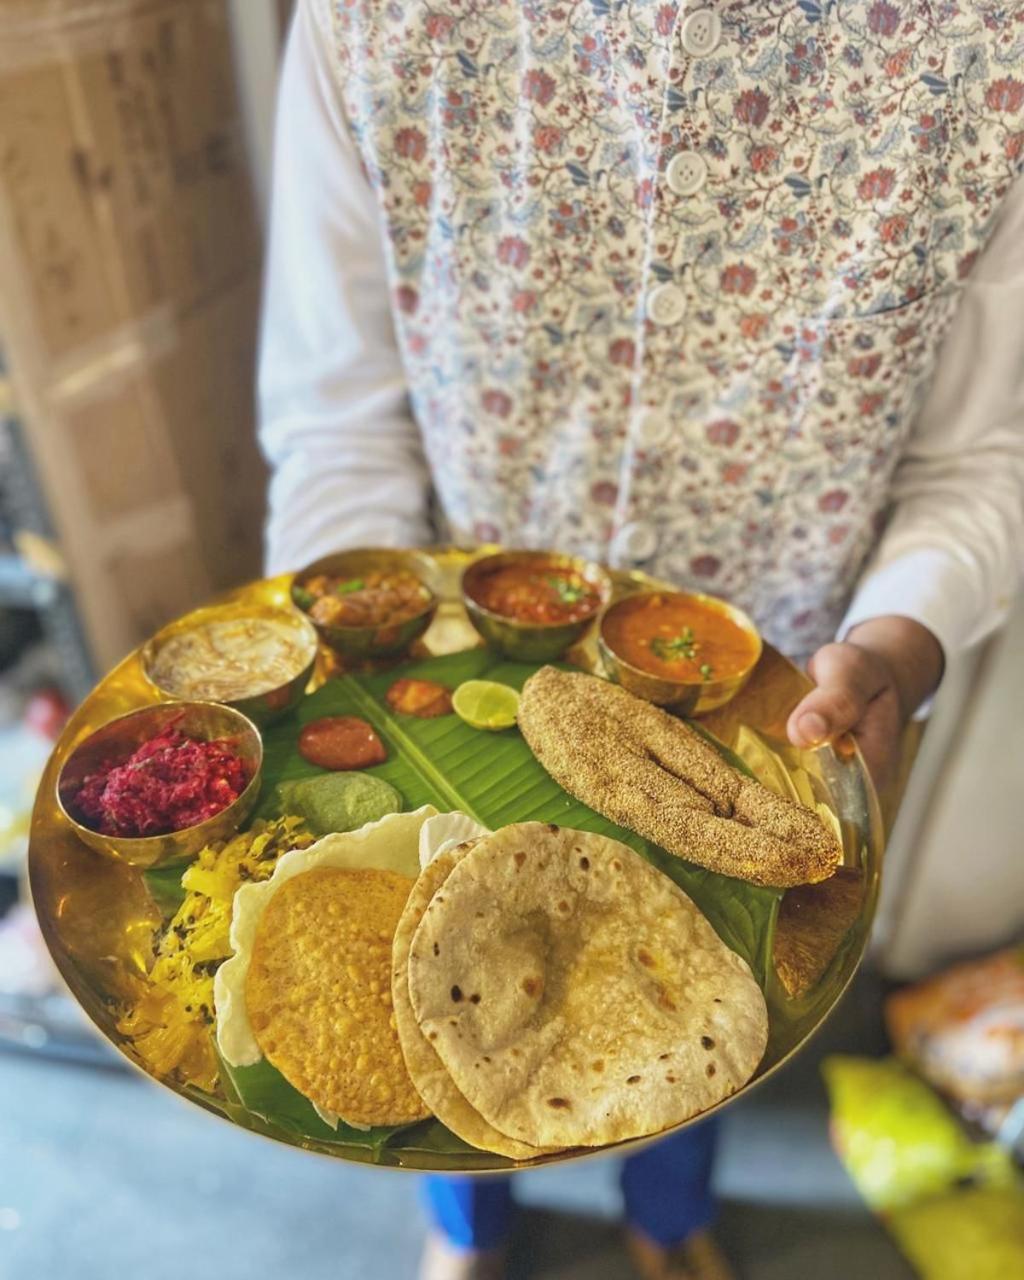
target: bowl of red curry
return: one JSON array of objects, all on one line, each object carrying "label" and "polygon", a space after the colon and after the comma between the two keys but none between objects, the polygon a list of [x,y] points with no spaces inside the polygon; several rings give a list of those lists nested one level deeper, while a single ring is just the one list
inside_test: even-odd
[{"label": "bowl of red curry", "polygon": [[703,594],[678,591],[645,591],[625,596],[607,609],[601,620],[598,636],[598,649],[608,675],[632,693],[683,714],[696,715],[721,707],[737,694],[749,678],[762,654],[761,634],[745,613],[723,600]]},{"label": "bowl of red curry", "polygon": [[431,560],[419,552],[366,547],[325,556],[296,574],[291,587],[292,602],[310,619],[324,642],[344,658],[367,659],[403,653],[430,625],[439,601],[431,584],[434,571]]},{"label": "bowl of red curry", "polygon": [[75,746],[63,765],[57,781],[57,798],[61,811],[80,839],[93,849],[144,869],[192,856],[212,842],[229,838],[247,820],[259,797],[263,752],[259,731],[247,717],[226,705],[204,702],[164,702],[124,715],[93,731]]},{"label": "bowl of red curry", "polygon": [[515,660],[543,662],[558,657],[584,636],[611,596],[611,580],[600,566],[585,559],[551,552],[522,550],[497,553],[478,559],[467,566],[462,578],[463,603],[473,625],[491,647]]}]

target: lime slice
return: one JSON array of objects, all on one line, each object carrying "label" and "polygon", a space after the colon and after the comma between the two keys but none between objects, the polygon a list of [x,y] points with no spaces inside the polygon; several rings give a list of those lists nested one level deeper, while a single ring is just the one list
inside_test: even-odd
[{"label": "lime slice", "polygon": [[515,725],[519,703],[519,694],[510,687],[496,682],[483,680],[471,680],[461,684],[454,692],[452,706],[457,715],[474,728],[495,731],[509,728]]}]

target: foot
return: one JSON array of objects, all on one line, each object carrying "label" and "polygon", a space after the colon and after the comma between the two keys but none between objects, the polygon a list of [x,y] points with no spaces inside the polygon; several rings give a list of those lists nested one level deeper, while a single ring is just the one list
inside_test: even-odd
[{"label": "foot", "polygon": [[627,1247],[636,1272],[644,1280],[735,1280],[735,1273],[708,1231],[695,1231],[682,1242],[670,1248],[659,1246],[638,1232],[627,1230]]},{"label": "foot", "polygon": [[460,1249],[451,1245],[443,1236],[436,1232],[430,1232],[426,1238],[418,1275],[420,1280],[504,1280],[506,1256],[504,1249],[481,1251]]}]

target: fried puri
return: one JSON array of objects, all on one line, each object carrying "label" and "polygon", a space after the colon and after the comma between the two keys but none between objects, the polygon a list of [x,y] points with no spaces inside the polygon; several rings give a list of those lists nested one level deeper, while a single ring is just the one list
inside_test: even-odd
[{"label": "fried puri", "polygon": [[348,870],[324,866],[292,877],[275,893],[259,922],[246,984],[246,1001],[256,1039],[264,1055],[297,1090],[321,1108],[352,1124],[364,1126],[409,1124],[428,1114],[406,1071],[393,1014],[390,984],[392,939],[413,883],[408,878],[383,870]]},{"label": "fried puri", "polygon": [[549,666],[532,675],[522,691],[518,725],[539,762],[566,791],[614,822],[652,840],[671,853],[713,871],[765,886],[787,887],[826,880],[839,866],[841,850],[837,837],[814,812],[781,797],[731,767],[708,742],[679,719],[607,681],[580,673],[566,673]]}]

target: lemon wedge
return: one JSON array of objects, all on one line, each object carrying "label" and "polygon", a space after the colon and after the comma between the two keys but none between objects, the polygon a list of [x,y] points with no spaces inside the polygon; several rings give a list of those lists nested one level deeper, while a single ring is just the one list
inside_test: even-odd
[{"label": "lemon wedge", "polygon": [[452,701],[453,709],[460,718],[476,729],[495,731],[507,729],[515,725],[519,706],[519,693],[507,685],[485,680],[471,680],[463,683],[455,690]]}]

